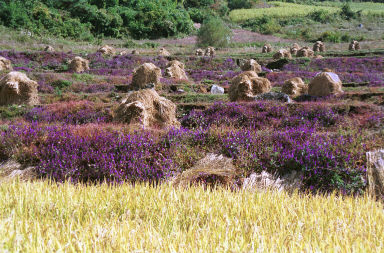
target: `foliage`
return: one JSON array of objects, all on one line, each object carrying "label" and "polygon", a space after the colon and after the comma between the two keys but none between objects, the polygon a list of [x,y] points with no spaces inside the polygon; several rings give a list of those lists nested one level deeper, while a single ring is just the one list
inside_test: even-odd
[{"label": "foliage", "polygon": [[341,9],[340,16],[346,19],[347,20],[353,19],[361,16],[361,12],[363,11],[354,12],[351,7],[349,3],[345,3],[342,7]]},{"label": "foliage", "polygon": [[253,0],[228,0],[228,6],[230,10],[237,9],[248,9],[252,7]]},{"label": "foliage", "polygon": [[229,27],[219,18],[217,18],[213,17],[203,23],[198,33],[198,38],[197,45],[203,47],[208,46],[221,47],[225,47],[229,45],[231,39],[232,33]]},{"label": "foliage", "polygon": [[13,0],[0,2],[0,24],[13,28],[22,29],[27,29],[37,34],[46,33],[58,36],[89,40],[96,36],[122,37],[130,35],[135,38],[153,38],[173,36],[180,34],[189,34],[192,30],[192,23],[188,14],[184,8],[177,4],[172,0],[154,1],[156,0],[141,1],[91,0],[56,1],[42,0]]},{"label": "foliage", "polygon": [[213,4],[214,2],[214,0],[184,0],[183,2],[185,7],[188,8],[200,8],[205,7],[205,8]]}]

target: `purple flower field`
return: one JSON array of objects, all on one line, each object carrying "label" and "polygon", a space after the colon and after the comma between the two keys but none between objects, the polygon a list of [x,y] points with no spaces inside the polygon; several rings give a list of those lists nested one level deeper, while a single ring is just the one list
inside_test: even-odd
[{"label": "purple flower field", "polygon": [[[241,177],[245,177],[254,172],[266,171],[283,175],[295,171],[301,172],[305,190],[329,192],[335,190],[347,194],[361,193],[366,185],[366,152],[383,145],[384,111],[377,105],[345,102],[343,97],[332,99],[326,98],[305,102],[289,104],[268,101],[247,103],[212,103],[204,109],[189,110],[180,117],[182,128],[166,130],[156,129],[135,131],[114,121],[114,111],[118,105],[118,101],[105,98],[116,97],[115,85],[130,85],[134,68],[146,62],[152,62],[163,70],[169,60],[163,57],[128,55],[107,58],[98,53],[81,56],[90,60],[90,70],[82,74],[68,72],[68,61],[74,57],[73,53],[60,53],[0,51],[0,55],[8,58],[13,62],[15,70],[24,71],[39,83],[39,92],[45,96],[49,95],[52,102],[26,109],[22,116],[12,116],[9,108],[3,109],[0,127],[0,161],[13,158],[26,165],[35,165],[41,177],[48,177],[61,182],[67,180],[75,182],[107,182],[142,181],[159,183],[193,166],[195,162],[210,152],[224,155],[233,159]],[[327,58],[319,60],[297,59],[286,64],[281,71],[272,71],[262,66],[266,76],[276,88],[281,86],[287,79],[298,76],[308,82],[320,71],[325,68],[334,69],[344,83],[366,83],[372,87],[384,87],[383,57],[367,57],[363,58]],[[169,92],[169,86],[176,84],[191,88],[197,97],[200,93],[192,88],[197,84],[217,84],[228,87],[232,78],[241,72],[234,58],[185,57],[181,59],[185,64],[189,81],[161,78],[163,86],[162,95]],[[97,102],[88,99],[88,92],[105,100]],[[80,97],[75,101],[67,100],[76,94]]]},{"label": "purple flower field", "polygon": [[[367,83],[371,87],[384,87],[384,62],[383,57],[367,57],[363,58],[345,57],[339,57],[335,58],[315,59],[312,60],[304,59],[296,59],[285,65],[280,72],[271,72],[263,66],[263,70],[268,73],[266,76],[274,86],[281,86],[286,79],[299,76],[308,82],[319,72],[325,68],[333,69],[340,77],[343,82],[348,83]],[[206,80],[210,80],[227,87],[230,83],[231,79],[240,72],[240,68],[236,64],[235,59],[227,58],[196,57],[192,56],[179,58],[185,63],[188,76],[196,83]],[[162,57],[141,56],[133,55],[106,57],[99,53],[96,53],[82,56],[90,60],[90,70],[85,73],[100,76],[122,76],[130,80],[134,68],[146,62],[151,62],[163,70],[168,62],[166,58]],[[43,71],[57,71],[66,72],[68,61],[75,56],[73,53],[55,53],[41,52],[31,53],[11,51],[0,51],[0,55],[10,59],[14,64],[15,70],[28,72]],[[44,88],[40,88],[42,92],[52,93],[52,89],[46,86],[50,83],[38,80]],[[80,91],[92,93],[92,89],[85,89]],[[101,87],[100,90],[106,90]]]}]

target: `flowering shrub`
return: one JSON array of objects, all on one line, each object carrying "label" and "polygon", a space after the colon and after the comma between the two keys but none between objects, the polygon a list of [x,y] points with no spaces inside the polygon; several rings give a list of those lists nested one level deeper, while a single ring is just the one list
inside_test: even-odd
[{"label": "flowering shrub", "polygon": [[246,103],[242,104],[236,103],[216,103],[206,110],[202,111],[195,110],[182,119],[182,126],[195,128],[197,127],[206,128],[212,125],[221,126],[225,125],[245,128],[260,129],[267,129],[271,128],[278,129],[286,127],[303,126],[312,126],[327,127],[334,126],[342,122],[342,117],[336,113],[333,109],[318,104],[312,105],[310,104],[298,107],[288,107],[283,104],[270,102],[260,101],[262,102]]},{"label": "flowering shrub", "polygon": [[25,119],[31,122],[35,121],[40,122],[46,122],[50,123],[55,122],[59,122],[67,124],[73,124],[75,125],[91,123],[99,123],[111,121],[112,118],[109,109],[104,108],[99,105],[86,101],[80,101],[78,102],[72,102],[52,104],[47,106],[41,107],[36,107],[32,109],[25,115]]}]

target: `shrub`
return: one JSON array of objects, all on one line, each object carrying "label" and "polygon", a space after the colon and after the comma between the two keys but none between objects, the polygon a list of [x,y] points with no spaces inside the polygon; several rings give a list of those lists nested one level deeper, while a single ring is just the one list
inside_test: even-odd
[{"label": "shrub", "polygon": [[204,9],[194,8],[190,8],[189,7],[188,12],[192,20],[197,23],[203,23],[207,18],[208,20],[211,16],[216,15],[209,9]]},{"label": "shrub", "polygon": [[184,0],[184,6],[187,8],[195,8],[206,7],[212,5],[214,2],[214,0]]},{"label": "shrub", "polygon": [[197,42],[198,46],[202,46],[203,47],[208,46],[221,47],[225,47],[229,45],[231,39],[232,33],[229,27],[219,18],[213,17],[203,23],[198,33],[198,40]]},{"label": "shrub", "polygon": [[314,11],[309,14],[308,15],[309,18],[317,22],[324,23],[329,23],[332,19],[333,15],[331,15],[328,11],[319,9],[321,10],[318,10]]},{"label": "shrub", "polygon": [[279,32],[281,29],[281,27],[279,23],[276,18],[272,18],[271,16],[264,15],[264,16],[245,22],[243,26],[252,28],[252,31],[259,32],[265,34],[271,34]]},{"label": "shrub", "polygon": [[230,10],[237,9],[248,9],[252,7],[253,0],[228,0],[228,6]]},{"label": "shrub", "polygon": [[356,12],[353,11],[349,3],[347,2],[342,6],[340,14],[341,17],[347,20],[353,19],[361,17],[361,10]]},{"label": "shrub", "polygon": [[347,42],[351,41],[352,37],[348,34],[342,34],[341,32],[337,31],[328,31],[324,32],[318,40],[319,40],[327,42],[332,42],[336,43]]}]

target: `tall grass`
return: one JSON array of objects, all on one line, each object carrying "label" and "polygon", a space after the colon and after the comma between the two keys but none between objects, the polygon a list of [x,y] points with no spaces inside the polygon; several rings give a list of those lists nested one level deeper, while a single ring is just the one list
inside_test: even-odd
[{"label": "tall grass", "polygon": [[91,186],[66,184],[56,184],[45,182],[23,183],[15,181],[0,184],[0,251],[5,252],[185,252],[360,252],[380,252],[384,250],[384,218],[383,205],[365,197],[316,196],[270,192],[253,193],[249,192],[233,192],[222,189],[206,191],[201,188],[177,189],[167,185],[157,187],[124,184],[116,186],[100,185]]}]

